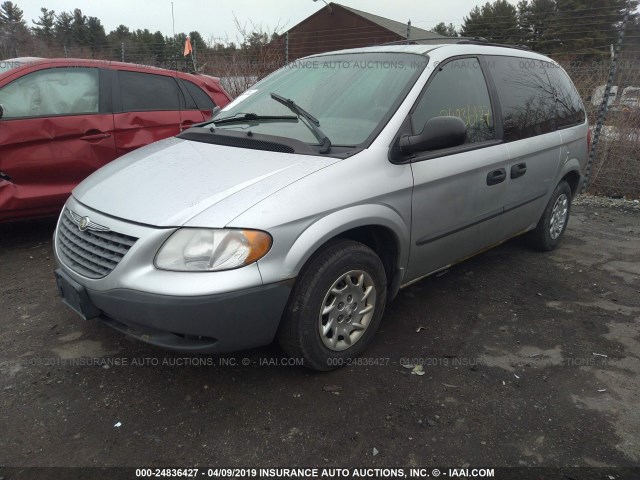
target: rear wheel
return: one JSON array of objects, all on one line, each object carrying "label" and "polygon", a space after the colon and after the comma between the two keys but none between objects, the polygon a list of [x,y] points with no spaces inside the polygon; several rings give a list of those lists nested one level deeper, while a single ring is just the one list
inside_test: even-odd
[{"label": "rear wheel", "polygon": [[308,262],[298,279],[278,333],[279,342],[287,354],[296,358],[303,358],[305,367],[324,371],[336,368],[362,353],[371,341],[380,323],[386,300],[386,277],[383,265],[378,256],[366,245],[350,240],[338,240],[329,244],[322,249]]},{"label": "rear wheel", "polygon": [[527,233],[526,237],[529,245],[541,251],[549,251],[555,249],[560,242],[564,234],[569,218],[572,196],[572,192],[570,187],[566,181],[561,181],[554,191],[544,212],[535,229]]}]

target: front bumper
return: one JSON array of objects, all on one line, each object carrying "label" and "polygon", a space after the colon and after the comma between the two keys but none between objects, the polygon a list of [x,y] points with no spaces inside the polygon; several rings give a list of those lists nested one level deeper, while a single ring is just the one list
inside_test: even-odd
[{"label": "front bumper", "polygon": [[[66,256],[61,257],[60,220],[54,238],[54,250],[58,268],[56,272],[57,283],[64,302],[85,318],[96,318],[128,335],[148,343],[173,350],[198,353],[223,353],[269,344],[274,338],[293,284],[293,279],[264,284],[256,263],[237,269],[218,272],[177,272],[161,270],[152,267],[157,250],[176,229],[145,226],[114,218],[86,207],[71,197],[65,206],[79,217],[89,217],[96,225],[109,229],[110,235],[103,234],[100,241],[72,230],[65,244],[77,254],[71,262]],[[75,263],[113,261],[114,255],[102,255],[105,246],[103,242],[120,242],[119,236],[127,236],[133,243],[112,269],[101,276],[90,277],[80,273]]]},{"label": "front bumper", "polygon": [[[294,280],[281,282],[228,293],[191,297],[160,295],[125,289],[115,289],[106,292],[84,289],[90,303],[91,310],[97,319],[129,336],[153,345],[177,351],[197,353],[222,353],[246,349],[269,344],[274,338]],[[67,276],[59,269],[56,274]]]}]

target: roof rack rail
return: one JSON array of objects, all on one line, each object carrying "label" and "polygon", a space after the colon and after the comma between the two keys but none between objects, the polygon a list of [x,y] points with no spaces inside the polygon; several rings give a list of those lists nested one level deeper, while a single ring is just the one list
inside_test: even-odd
[{"label": "roof rack rail", "polygon": [[453,44],[458,43],[456,38],[451,37],[449,38],[445,37],[439,38],[420,38],[404,40],[400,40],[391,42],[387,42],[380,45],[415,45],[422,44],[428,42],[433,42],[443,44]]},{"label": "roof rack rail", "polygon": [[474,38],[465,38],[460,40],[457,44],[467,44],[480,45],[493,46],[523,50],[530,51],[530,48],[524,45],[517,45],[503,44],[491,42],[481,37],[476,37]]},{"label": "roof rack rail", "polygon": [[395,41],[382,44],[383,45],[415,45],[426,44],[432,42],[442,44],[467,44],[478,45],[495,46],[507,48],[511,48],[530,51],[529,47],[522,45],[514,45],[502,44],[490,42],[486,39],[482,37],[450,37],[448,38],[445,37],[441,38],[421,38]]}]

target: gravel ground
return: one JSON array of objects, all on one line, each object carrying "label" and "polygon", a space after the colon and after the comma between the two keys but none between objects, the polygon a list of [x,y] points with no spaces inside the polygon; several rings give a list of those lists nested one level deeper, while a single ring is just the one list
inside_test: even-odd
[{"label": "gravel ground", "polygon": [[573,201],[574,206],[594,207],[613,208],[630,212],[640,212],[640,200],[629,200],[622,198],[613,198],[584,194],[576,197]]},{"label": "gravel ground", "polygon": [[[359,362],[331,373],[317,374],[289,364],[276,346],[220,357],[184,357],[131,341],[98,322],[83,322],[59,301],[53,279],[52,220],[0,226],[0,307],[3,330],[0,340],[0,466],[165,466],[170,465],[371,467],[448,465],[453,466],[637,466],[640,459],[640,207],[634,202],[581,196],[576,203],[564,242],[556,251],[546,254],[530,251],[517,238],[455,267],[445,275],[429,278],[403,290],[389,306],[375,341]],[[415,375],[401,363],[423,364],[425,375]]]}]

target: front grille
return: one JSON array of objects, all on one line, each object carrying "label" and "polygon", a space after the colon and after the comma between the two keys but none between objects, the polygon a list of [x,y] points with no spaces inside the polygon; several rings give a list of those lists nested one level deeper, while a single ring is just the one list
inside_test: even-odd
[{"label": "front grille", "polygon": [[114,269],[138,238],[111,231],[80,230],[74,219],[73,213],[65,208],[58,226],[57,241],[57,252],[61,260],[69,267],[81,275],[95,279],[104,277]]}]

